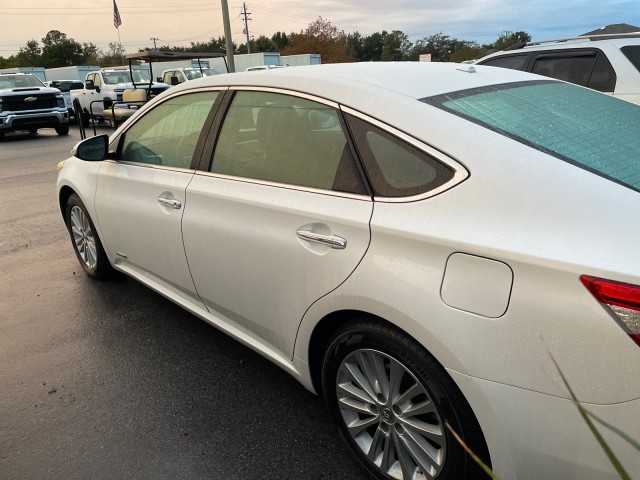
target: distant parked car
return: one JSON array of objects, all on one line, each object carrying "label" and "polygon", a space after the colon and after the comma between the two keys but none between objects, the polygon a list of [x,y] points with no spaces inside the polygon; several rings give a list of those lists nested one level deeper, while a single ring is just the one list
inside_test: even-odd
[{"label": "distant parked car", "polygon": [[525,71],[562,80],[613,95],[618,98],[640,105],[640,33],[634,34],[598,35],[573,37],[543,41],[539,41],[517,44],[506,50],[491,54],[477,61],[476,64],[506,68]]},{"label": "distant parked car", "polygon": [[15,72],[17,73],[0,73],[0,139],[4,138],[5,132],[22,131],[27,131],[35,134],[39,128],[54,128],[59,135],[67,135],[69,131],[69,116],[62,93],[59,89],[46,87],[39,78],[32,74]]},{"label": "distant parked car", "polygon": [[286,65],[263,65],[259,66],[247,67],[245,71],[249,72],[254,71],[260,71],[265,70],[278,69],[286,67]]},{"label": "distant parked car", "polygon": [[59,89],[61,91],[65,101],[65,105],[68,110],[70,118],[75,116],[71,96],[71,90],[81,90],[85,87],[81,80],[54,80],[43,82],[46,86]]},{"label": "distant parked car", "polygon": [[[88,276],[105,279],[115,270],[131,276],[268,358],[324,399],[349,448],[377,480],[457,480],[487,478],[454,437],[449,427],[503,479],[579,480],[620,478],[579,414],[550,357],[559,363],[578,399],[600,418],[640,440],[640,221],[640,107],[585,88],[513,70],[441,63],[396,62],[323,65],[208,77],[173,87],[140,108],[112,137],[98,136],[79,143],[59,171],[58,202],[77,258]],[[624,467],[633,474],[640,472],[638,451],[598,424]],[[271,435],[312,434],[296,427]],[[250,377],[244,391],[233,395],[251,395]]]},{"label": "distant parked car", "polygon": [[204,77],[216,75],[223,73],[211,68],[173,68],[162,72],[161,82],[171,85],[176,85],[188,81]]}]

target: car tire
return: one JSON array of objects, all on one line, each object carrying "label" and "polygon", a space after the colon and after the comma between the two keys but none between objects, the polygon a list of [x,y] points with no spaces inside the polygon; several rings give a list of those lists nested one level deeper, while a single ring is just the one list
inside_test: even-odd
[{"label": "car tire", "polygon": [[67,125],[56,127],[55,128],[56,133],[61,136],[68,135],[69,131],[69,126],[67,123]]},{"label": "car tire", "polygon": [[83,110],[80,110],[78,116],[79,120],[82,124],[82,126],[86,128],[90,126],[90,117],[89,113]]},{"label": "car tire", "polygon": [[487,448],[477,420],[459,389],[440,364],[424,348],[408,335],[386,323],[364,319],[344,326],[330,340],[323,359],[322,378],[324,398],[344,440],[366,469],[379,479],[422,479],[455,480],[487,478],[486,473],[470,458],[445,425],[446,422],[486,464],[490,466]]},{"label": "car tire", "polygon": [[114,272],[112,267],[103,248],[94,225],[84,205],[77,194],[72,194],[67,201],[65,212],[65,220],[75,253],[83,269],[90,277],[98,279],[105,279],[111,276]]}]

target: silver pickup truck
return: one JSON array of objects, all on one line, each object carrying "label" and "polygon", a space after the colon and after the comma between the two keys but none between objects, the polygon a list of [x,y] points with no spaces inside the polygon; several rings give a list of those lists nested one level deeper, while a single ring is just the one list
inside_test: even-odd
[{"label": "silver pickup truck", "polygon": [[69,131],[69,116],[62,93],[59,89],[46,87],[35,75],[24,73],[0,73],[0,140],[6,132],[19,131],[28,131],[35,134],[39,128],[54,128],[59,135],[67,135]]}]

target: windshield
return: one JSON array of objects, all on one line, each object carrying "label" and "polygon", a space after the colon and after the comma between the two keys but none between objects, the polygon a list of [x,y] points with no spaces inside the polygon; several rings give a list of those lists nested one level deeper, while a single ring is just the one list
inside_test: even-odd
[{"label": "windshield", "polygon": [[202,69],[202,73],[199,69],[185,70],[184,73],[188,80],[192,80],[204,77],[211,76],[219,74],[219,72],[214,69]]},{"label": "windshield", "polygon": [[28,74],[26,75],[4,75],[0,76],[0,89],[26,88],[33,87],[44,87],[44,85],[37,77],[33,75]]},{"label": "windshield", "polygon": [[[130,72],[122,70],[123,71],[109,72],[103,72],[104,82],[108,84],[131,83],[132,81]],[[142,71],[134,70],[133,73],[133,80],[137,83],[149,83],[150,81],[149,77]]]},{"label": "windshield", "polygon": [[83,83],[79,81],[53,81],[49,82],[49,87],[57,88],[63,92],[69,92],[70,90],[83,89]]},{"label": "windshield", "polygon": [[421,99],[422,101],[469,120],[515,140],[640,192],[640,107],[635,105],[591,90],[553,81],[535,81],[498,85],[462,91]]}]

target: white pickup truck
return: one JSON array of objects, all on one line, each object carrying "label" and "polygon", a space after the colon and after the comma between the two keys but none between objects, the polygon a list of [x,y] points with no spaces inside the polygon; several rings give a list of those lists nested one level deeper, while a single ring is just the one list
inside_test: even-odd
[{"label": "white pickup truck", "polygon": [[104,102],[110,103],[121,103],[123,99],[123,92],[128,89],[140,89],[149,91],[149,99],[167,89],[169,85],[162,83],[152,83],[149,77],[144,72],[137,70],[130,71],[126,69],[104,69],[88,73],[85,80],[83,90],[71,90],[71,100],[79,99],[83,123],[87,125],[91,117],[97,120],[102,120],[109,117],[110,113],[104,111]]}]

